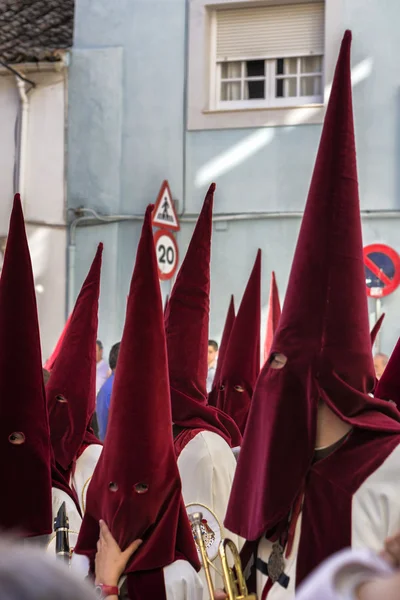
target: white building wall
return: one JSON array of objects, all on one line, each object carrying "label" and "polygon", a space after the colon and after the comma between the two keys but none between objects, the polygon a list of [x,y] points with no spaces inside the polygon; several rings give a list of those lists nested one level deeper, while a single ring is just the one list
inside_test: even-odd
[{"label": "white building wall", "polygon": [[[65,129],[66,101],[66,71],[34,71],[18,67],[23,75],[37,84],[29,93],[29,108],[24,190],[22,198],[35,279],[43,355],[44,360],[51,352],[65,323],[66,273],[66,220],[65,197]],[[0,159],[1,163],[0,176],[0,235],[7,235],[10,211],[14,190],[14,167],[18,144],[15,133],[20,100],[14,75],[4,74],[0,78]]]}]

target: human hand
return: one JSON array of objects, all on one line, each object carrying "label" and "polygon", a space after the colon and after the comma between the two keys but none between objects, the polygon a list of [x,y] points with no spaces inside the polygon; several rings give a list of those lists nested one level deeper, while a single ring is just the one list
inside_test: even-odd
[{"label": "human hand", "polygon": [[97,545],[97,553],[95,559],[95,573],[96,577],[95,581],[96,585],[101,584],[112,586],[117,586],[120,578],[128,562],[132,555],[139,547],[143,542],[139,539],[134,541],[122,552],[105,522],[100,520],[100,536]]},{"label": "human hand", "polygon": [[223,590],[217,589],[214,592],[214,600],[226,600],[227,596],[225,592]]},{"label": "human hand", "polygon": [[400,600],[400,575],[397,571],[397,573],[389,577],[374,580],[360,585],[356,592],[355,597],[359,600],[375,600],[384,598],[386,600]]},{"label": "human hand", "polygon": [[386,539],[384,545],[384,550],[380,554],[381,558],[385,559],[392,566],[396,568],[400,567],[400,531],[397,534],[393,536]]}]

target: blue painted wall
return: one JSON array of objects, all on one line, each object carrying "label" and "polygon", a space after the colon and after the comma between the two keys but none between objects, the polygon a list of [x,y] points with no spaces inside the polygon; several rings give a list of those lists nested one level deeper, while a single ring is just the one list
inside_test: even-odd
[{"label": "blue painted wall", "polygon": [[[215,213],[237,213],[259,211],[299,211],[303,209],[321,129],[318,125],[262,129],[218,130],[187,132],[185,126],[186,0],[113,0],[111,9],[109,0],[76,0],[75,39],[70,72],[69,94],[68,187],[69,207],[87,206],[107,214],[142,214],[147,203],[155,200],[162,180],[167,177],[180,211],[191,214],[198,212],[207,187],[201,175],[223,157],[227,165],[235,156],[234,165],[217,177]],[[398,169],[400,134],[400,71],[398,64],[400,33],[398,26],[400,7],[398,0],[343,0],[343,28],[353,29],[353,65],[370,58],[372,66],[369,76],[354,87],[354,100],[362,208],[370,210],[400,210],[400,178]],[[281,295],[285,290],[300,220],[283,216],[279,218],[223,223],[215,227],[213,240],[211,336],[219,339],[230,293],[234,293],[239,302],[258,247],[263,248],[264,308],[267,300],[270,271],[275,268]],[[122,329],[126,299],[140,228],[138,222],[78,228],[74,289],[78,291],[99,240],[105,243],[100,320],[100,336],[108,347],[119,338]],[[366,218],[363,223],[365,243],[380,242],[392,245],[400,252],[400,219]],[[389,352],[400,334],[400,290],[382,302],[387,315],[382,337],[382,350]],[[194,224],[184,223],[178,237],[181,257],[186,249]],[[256,150],[245,159],[239,158],[250,143]],[[164,294],[170,289],[168,283],[163,285]]]}]

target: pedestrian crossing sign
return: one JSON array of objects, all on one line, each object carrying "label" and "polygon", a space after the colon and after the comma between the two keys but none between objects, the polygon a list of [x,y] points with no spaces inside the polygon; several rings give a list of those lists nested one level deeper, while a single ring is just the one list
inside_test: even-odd
[{"label": "pedestrian crossing sign", "polygon": [[158,195],[154,210],[152,214],[152,222],[153,226],[174,231],[179,231],[180,227],[169,185],[166,179],[162,184],[160,191]]}]

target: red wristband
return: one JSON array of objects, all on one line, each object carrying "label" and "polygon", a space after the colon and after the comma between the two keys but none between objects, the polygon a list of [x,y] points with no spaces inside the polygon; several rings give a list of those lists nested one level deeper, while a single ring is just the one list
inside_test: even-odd
[{"label": "red wristband", "polygon": [[95,587],[95,591],[98,597],[104,599],[110,596],[118,596],[119,592],[119,590],[118,586],[111,586],[103,584],[99,584]]}]

